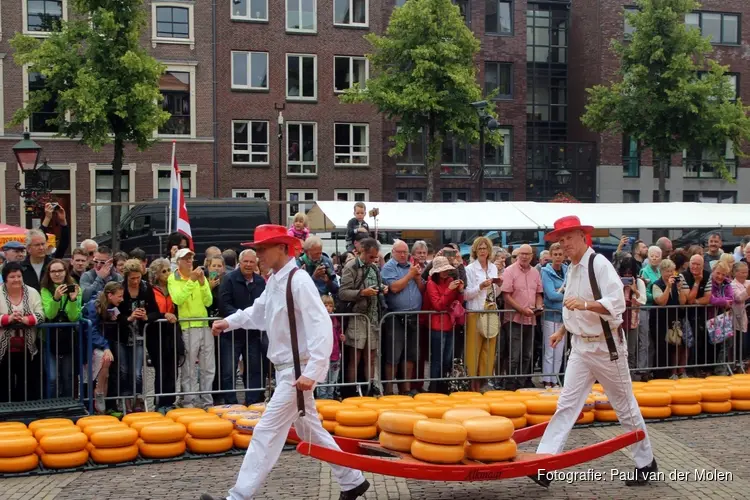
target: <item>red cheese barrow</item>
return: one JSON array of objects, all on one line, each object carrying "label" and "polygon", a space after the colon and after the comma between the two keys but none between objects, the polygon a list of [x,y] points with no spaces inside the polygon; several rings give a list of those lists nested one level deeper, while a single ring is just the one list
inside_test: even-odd
[{"label": "red cheese barrow", "polygon": [[[297,446],[298,453],[330,463],[363,471],[389,476],[431,481],[486,481],[531,476],[536,475],[539,470],[549,471],[567,468],[599,458],[631,445],[645,438],[645,433],[639,429],[602,442],[554,455],[519,452],[513,460],[506,462],[484,463],[466,459],[459,464],[451,465],[438,465],[420,461],[408,454],[385,449],[376,441],[334,437],[342,451],[327,448],[301,440]],[[544,423],[516,430],[512,438],[519,444],[541,437],[549,422]],[[289,435],[290,440],[300,440],[293,428]]]}]

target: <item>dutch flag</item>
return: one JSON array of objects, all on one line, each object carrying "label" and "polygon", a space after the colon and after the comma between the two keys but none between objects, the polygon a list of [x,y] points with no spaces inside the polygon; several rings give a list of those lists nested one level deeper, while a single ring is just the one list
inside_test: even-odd
[{"label": "dutch flag", "polygon": [[175,152],[176,142],[173,140],[172,167],[170,185],[169,227],[170,232],[176,231],[188,237],[191,250],[194,250],[192,234],[181,181],[181,173],[177,161]]}]

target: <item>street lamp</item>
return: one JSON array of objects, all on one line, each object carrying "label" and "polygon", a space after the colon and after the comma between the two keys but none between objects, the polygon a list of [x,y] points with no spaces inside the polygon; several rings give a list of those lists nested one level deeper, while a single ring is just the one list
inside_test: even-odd
[{"label": "street lamp", "polygon": [[36,169],[41,150],[42,148],[30,138],[30,133],[26,130],[23,134],[23,139],[15,145],[12,148],[18,163],[22,171],[32,171]]},{"label": "street lamp", "polygon": [[471,104],[478,114],[479,120],[480,146],[480,168],[474,175],[476,176],[474,180],[478,180],[483,185],[485,166],[485,129],[492,131],[497,130],[499,126],[498,122],[487,112],[488,102],[486,101],[479,101]]},{"label": "street lamp", "polygon": [[569,183],[572,177],[572,173],[565,169],[560,169],[555,175],[559,185],[565,186]]},{"label": "street lamp", "polygon": [[[25,187],[21,189],[21,182],[17,182],[14,187],[15,189],[24,200],[27,213],[34,213],[39,211],[48,200],[50,191],[50,182],[52,170],[49,166],[46,158],[41,166],[37,165],[40,154],[42,148],[30,138],[30,134],[27,130],[23,135],[23,139],[12,148],[17,160],[19,166],[25,177]],[[36,176],[29,176],[28,173],[36,173]]]},{"label": "street lamp", "polygon": [[281,225],[285,225],[283,218],[283,208],[284,204],[281,201],[283,200],[282,187],[282,169],[283,161],[282,157],[283,153],[282,146],[284,118],[282,112],[280,110],[277,118],[278,128],[278,178],[279,206],[278,210],[279,224]]}]

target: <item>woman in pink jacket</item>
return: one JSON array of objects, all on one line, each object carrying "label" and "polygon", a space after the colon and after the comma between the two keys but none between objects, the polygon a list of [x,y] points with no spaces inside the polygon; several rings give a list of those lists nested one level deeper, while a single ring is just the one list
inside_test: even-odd
[{"label": "woman in pink jacket", "polygon": [[[709,307],[707,314],[708,319],[724,314],[730,314],[734,305],[734,290],[731,280],[731,269],[726,262],[719,262],[714,267],[712,273],[711,293],[710,304],[713,308]],[[714,372],[717,375],[729,375],[727,364],[733,362],[734,337],[728,337],[724,341],[714,345],[715,351],[715,363],[717,363]]]}]

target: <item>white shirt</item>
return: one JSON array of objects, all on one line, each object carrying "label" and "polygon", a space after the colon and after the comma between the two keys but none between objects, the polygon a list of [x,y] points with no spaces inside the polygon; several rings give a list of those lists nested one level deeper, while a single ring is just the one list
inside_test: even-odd
[{"label": "white shirt", "polygon": [[[303,271],[295,274],[292,285],[300,360],[308,359],[301,375],[317,382],[323,382],[327,377],[333,344],[331,320],[316,287],[309,274]],[[293,356],[286,300],[286,290],[289,272],[296,267],[295,259],[291,259],[280,271],[271,275],[264,291],[251,307],[236,312],[225,319],[229,324],[228,330],[241,329],[265,330],[269,341],[267,357],[274,365],[293,364]]]},{"label": "white shirt", "polygon": [[[594,261],[594,270],[602,298],[598,301],[610,313],[601,316],[593,311],[577,310],[571,311],[563,306],[563,320],[566,330],[574,335],[573,341],[582,349],[593,351],[599,349],[606,350],[606,342],[582,342],[577,337],[581,335],[590,336],[597,336],[603,334],[600,317],[608,322],[614,336],[623,320],[622,316],[626,309],[623,287],[621,279],[610,262],[604,256],[597,256]],[[590,256],[595,252],[589,247],[578,264],[571,264],[568,268],[564,295],[564,299],[573,298],[579,298],[590,304],[595,302],[589,279],[588,267]]]},{"label": "white shirt", "polygon": [[[466,289],[464,295],[465,300],[467,301],[466,310],[471,311],[478,311],[484,309],[486,299],[489,288],[480,290],[481,283],[488,279],[493,279],[498,277],[497,267],[493,263],[488,261],[487,273],[482,267],[478,258],[465,268],[467,277]],[[500,295],[500,288],[494,284],[496,297]]]}]

